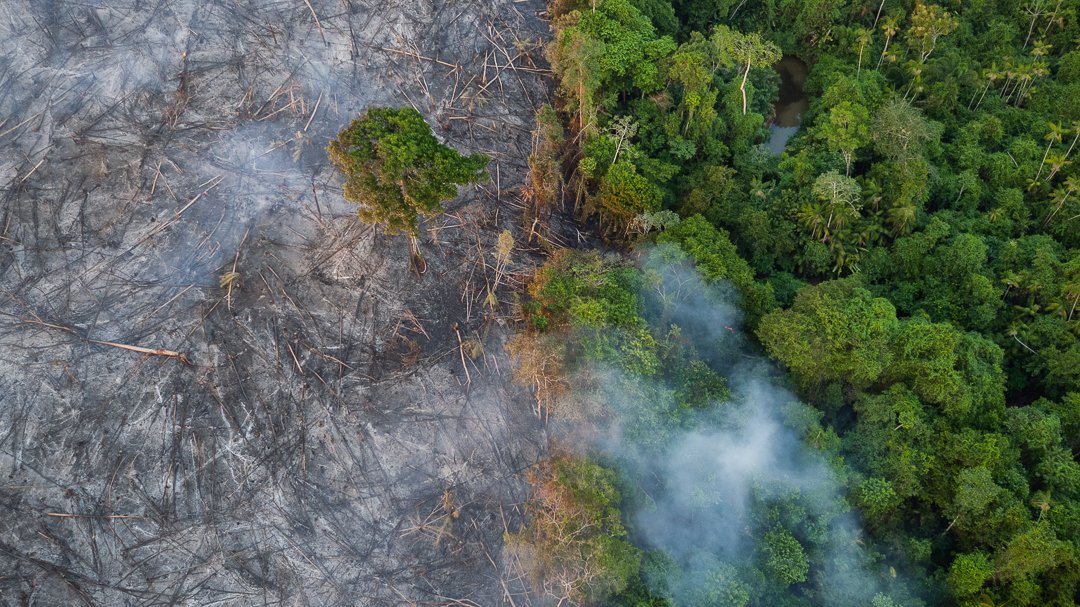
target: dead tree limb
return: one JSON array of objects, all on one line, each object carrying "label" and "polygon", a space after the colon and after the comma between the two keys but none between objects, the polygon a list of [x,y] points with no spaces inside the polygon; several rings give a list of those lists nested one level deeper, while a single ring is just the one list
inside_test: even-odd
[{"label": "dead tree limb", "polygon": [[466,377],[465,387],[467,391],[471,383],[471,375],[469,371],[464,350],[464,344],[462,340],[458,323],[454,322],[453,328],[459,345],[459,353],[461,361]]},{"label": "dead tree limb", "polygon": [[92,339],[83,337],[73,328],[61,325],[45,322],[31,312],[34,317],[32,320],[25,320],[23,322],[64,331],[72,334],[89,343],[113,347],[143,354],[172,358],[188,366],[192,364],[186,353],[159,348],[149,348],[109,341]]}]

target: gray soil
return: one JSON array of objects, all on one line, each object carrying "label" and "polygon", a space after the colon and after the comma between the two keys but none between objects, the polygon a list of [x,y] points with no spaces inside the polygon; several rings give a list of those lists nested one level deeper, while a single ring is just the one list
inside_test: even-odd
[{"label": "gray soil", "polygon": [[[512,387],[501,342],[507,332],[513,283],[534,262],[521,235],[495,310],[484,300],[495,277],[494,240],[501,229],[516,229],[533,111],[547,93],[538,45],[548,32],[540,0],[0,0],[0,477],[0,605],[525,605],[525,583],[501,559],[502,534],[520,523],[519,505],[526,494],[521,472],[542,456],[545,440],[526,395]],[[422,276],[411,270],[406,242],[358,224],[322,148],[357,113],[371,104],[412,104],[428,117],[438,136],[463,152],[491,155],[490,182],[465,190],[447,214],[426,223],[421,246],[429,266]]]}]

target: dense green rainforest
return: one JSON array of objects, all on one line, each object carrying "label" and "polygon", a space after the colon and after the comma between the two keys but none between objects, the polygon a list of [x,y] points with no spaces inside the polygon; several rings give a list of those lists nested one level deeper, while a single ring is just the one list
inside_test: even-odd
[{"label": "dense green rainforest", "polygon": [[[511,342],[519,379],[536,391],[538,410],[579,429],[617,426],[615,443],[573,448],[533,473],[532,523],[507,539],[514,555],[552,602],[618,606],[731,605],[1076,605],[1080,577],[1080,38],[1077,0],[553,0],[550,9],[555,35],[546,52],[559,84],[557,102],[540,114],[530,192],[536,215],[564,200],[613,242],[633,247],[631,256],[559,251],[537,275],[524,308],[530,329]],[[649,513],[671,512],[669,495],[696,466],[724,477],[730,461],[679,459],[697,440],[718,449],[763,425],[743,403],[762,399],[765,385],[783,426],[768,439],[791,456],[783,479],[757,469],[738,477],[746,499],[719,505],[708,483],[679,505],[673,526],[692,535],[666,545]],[[810,67],[803,87],[810,101],[797,132],[780,155],[766,146],[780,79],[774,65],[788,55]],[[690,549],[699,538],[728,527],[732,537],[700,544],[738,549]]]}]

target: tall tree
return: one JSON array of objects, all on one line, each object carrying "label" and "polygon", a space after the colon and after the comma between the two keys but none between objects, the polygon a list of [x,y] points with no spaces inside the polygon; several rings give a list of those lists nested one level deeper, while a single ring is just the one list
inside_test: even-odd
[{"label": "tall tree", "polygon": [[956,17],[941,7],[935,4],[928,4],[918,1],[911,17],[911,24],[907,35],[912,44],[920,54],[919,63],[925,63],[927,59],[935,49],[938,41],[941,37],[949,34],[956,30],[959,24]]},{"label": "tall tree", "polygon": [[1052,148],[1063,139],[1064,135],[1068,132],[1060,123],[1048,122],[1048,131],[1044,138],[1048,143],[1043,155],[1038,171],[1035,177],[1032,181],[1031,190],[1040,184],[1039,180],[1045,167]]},{"label": "tall tree", "polygon": [[926,146],[934,139],[935,133],[931,125],[919,110],[899,98],[894,97],[882,105],[874,115],[872,137],[879,153],[893,160],[904,161],[923,154]]},{"label": "tall tree", "polygon": [[668,59],[667,75],[671,83],[677,92],[679,100],[678,109],[682,119],[682,133],[687,136],[692,130],[700,134],[705,134],[717,115],[715,106],[718,92],[713,85],[715,74],[720,65],[715,46],[699,33],[694,32],[688,41],[682,44]]},{"label": "tall tree", "polygon": [[868,111],[863,105],[849,101],[844,101],[830,109],[827,122],[823,125],[825,129],[825,137],[829,146],[843,155],[845,162],[845,175],[850,175],[852,162],[857,151],[869,143],[870,139],[870,116]]},{"label": "tall tree", "polygon": [[765,68],[771,66],[781,59],[781,51],[776,45],[764,39],[758,33],[744,33],[721,25],[714,28],[712,36],[717,47],[730,64],[736,65],[741,73],[739,88],[742,96],[742,114],[747,114],[748,104],[746,86],[749,73],[752,68]]},{"label": "tall tree", "polygon": [[787,586],[806,581],[810,565],[802,545],[792,534],[781,526],[765,534],[763,541],[762,551],[766,557],[765,568],[770,575],[783,586]]},{"label": "tall tree", "polygon": [[947,579],[952,594],[958,598],[964,598],[978,593],[985,583],[993,574],[993,566],[985,553],[981,552],[959,554],[950,566]]},{"label": "tall tree", "polygon": [[[602,43],[574,23],[561,28],[555,40],[547,48],[547,57],[559,79],[564,90],[570,93],[576,112],[577,130],[587,133],[589,129],[596,129],[596,97],[600,89],[602,81],[598,68],[600,57],[604,51]],[[568,22],[577,15],[573,14],[564,18]]]},{"label": "tall tree", "polygon": [[883,61],[887,55],[890,42],[895,36],[899,30],[898,20],[894,17],[886,17],[882,24],[882,30],[885,36],[885,42],[881,54],[877,63],[876,69],[880,69]]},{"label": "tall tree", "polygon": [[546,52],[565,92],[569,94],[577,112],[577,128],[590,136],[599,130],[599,116],[601,101],[607,101],[604,96],[637,87],[647,94],[658,90],[663,84],[659,77],[658,62],[675,48],[674,42],[669,37],[657,37],[655,28],[647,17],[629,0],[606,0],[592,3],[558,17],[555,37]]}]

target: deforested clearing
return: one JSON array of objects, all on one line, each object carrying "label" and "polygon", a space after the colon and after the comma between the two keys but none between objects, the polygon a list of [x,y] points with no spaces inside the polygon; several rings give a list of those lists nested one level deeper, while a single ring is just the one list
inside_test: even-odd
[{"label": "deforested clearing", "polygon": [[[544,438],[529,407],[518,407],[488,297],[497,237],[519,217],[499,208],[516,204],[530,145],[531,118],[547,93],[540,48],[548,31],[539,1],[197,0],[108,0],[96,2],[1,0],[0,7],[0,425],[0,604],[275,604],[304,605],[497,604],[523,591],[523,583],[505,573],[499,552],[505,527],[517,525],[526,489],[519,473],[536,462]],[[417,275],[402,242],[358,222],[323,151],[327,141],[363,109],[373,104],[416,107],[445,144],[491,157],[489,180],[463,190],[444,215],[423,224],[426,271]],[[522,241],[503,272],[512,279],[528,249]]]}]

